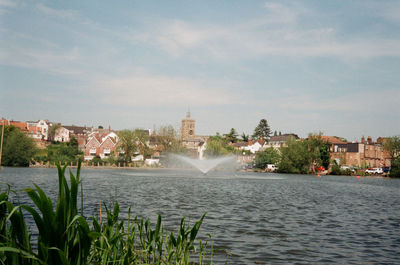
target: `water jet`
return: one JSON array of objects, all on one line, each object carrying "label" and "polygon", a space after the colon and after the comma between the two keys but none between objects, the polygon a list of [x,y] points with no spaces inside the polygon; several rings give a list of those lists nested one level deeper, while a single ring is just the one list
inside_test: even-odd
[{"label": "water jet", "polygon": [[225,163],[229,161],[234,161],[235,157],[236,156],[226,156],[208,159],[196,159],[185,156],[173,154],[172,156],[186,163],[191,165],[204,174],[206,174],[210,171],[215,168],[219,165]]}]

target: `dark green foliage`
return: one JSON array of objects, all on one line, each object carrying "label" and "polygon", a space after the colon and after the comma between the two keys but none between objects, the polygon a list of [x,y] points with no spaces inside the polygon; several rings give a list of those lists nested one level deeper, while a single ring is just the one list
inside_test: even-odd
[{"label": "dark green foliage", "polygon": [[99,157],[98,156],[94,157],[91,161],[90,160],[91,164],[96,165],[99,163],[99,164],[103,163],[103,160]]},{"label": "dark green foliage", "polygon": [[[62,164],[68,164],[72,162],[77,162],[82,154],[82,153],[78,148],[78,143],[75,137],[71,138],[70,142],[64,143],[59,143],[57,142],[53,143],[47,147],[47,161],[53,162],[58,162]],[[39,156],[38,159],[40,159]]]},{"label": "dark green foliage", "polygon": [[301,141],[297,141],[293,138],[287,142],[287,147],[283,147],[281,150],[281,160],[278,166],[278,171],[284,173],[300,173],[304,174],[308,173],[313,172],[316,167],[323,166],[326,170],[329,166],[330,161],[329,150],[329,144],[322,140],[321,135],[311,135],[305,140]]},{"label": "dark green foliage", "polygon": [[389,176],[391,177],[400,178],[400,158],[398,158],[394,160],[393,159],[390,172]]},{"label": "dark green foliage", "polygon": [[[4,133],[3,145],[2,164],[3,166],[22,167],[27,167],[32,159],[37,149],[34,141],[25,134],[18,128],[12,125],[10,126],[5,126]],[[1,136],[1,130],[0,133]]]},{"label": "dark green foliage", "polygon": [[383,146],[384,150],[388,152],[391,158],[391,168],[389,176],[392,177],[400,177],[400,136],[395,136],[387,138],[383,141]]},{"label": "dark green foliage", "polygon": [[322,166],[326,169],[328,169],[330,164],[330,159],[329,144],[323,144],[320,148],[320,154],[321,162]]},{"label": "dark green foliage", "polygon": [[310,134],[309,136],[304,142],[307,146],[310,162],[309,167],[314,173],[314,168],[317,167],[324,166],[325,169],[328,169],[330,163],[329,148],[329,144],[323,140],[321,136],[323,134],[319,133],[321,134],[315,135]]},{"label": "dark green foliage", "polygon": [[224,134],[224,140],[228,143],[234,143],[238,141],[238,135],[235,129],[233,128],[231,128],[230,132],[228,134]]},{"label": "dark green foliage", "polygon": [[249,135],[247,135],[243,132],[241,136],[242,140],[242,141],[247,142],[249,141]]},{"label": "dark green foliage", "polygon": [[339,166],[335,160],[334,160],[331,170],[330,174],[333,175],[342,175],[342,171],[340,167],[340,164]]},{"label": "dark green foliage", "polygon": [[300,173],[305,174],[309,172],[310,166],[310,162],[311,156],[306,143],[302,141],[296,141],[293,137],[287,143],[287,147],[283,147],[281,150],[281,159],[278,165],[278,172],[285,173]]},{"label": "dark green foliage", "polygon": [[268,140],[271,133],[270,128],[266,119],[261,119],[259,123],[255,129],[253,134],[253,138],[256,139],[265,138],[263,139]]},{"label": "dark green foliage", "polygon": [[278,151],[271,147],[263,151],[256,153],[255,162],[255,164],[256,168],[265,169],[267,166],[267,164],[276,164],[279,160],[280,156]]}]

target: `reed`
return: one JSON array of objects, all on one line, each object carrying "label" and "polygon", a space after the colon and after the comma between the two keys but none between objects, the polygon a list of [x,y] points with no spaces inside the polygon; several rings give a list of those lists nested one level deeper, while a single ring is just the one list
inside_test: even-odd
[{"label": "reed", "polygon": [[[207,243],[200,241],[199,252],[194,243],[206,214],[191,226],[182,218],[177,233],[169,232],[164,229],[162,223],[162,218],[159,214],[156,223],[153,228],[149,219],[131,217],[131,209],[128,210],[128,218],[125,220],[119,216],[120,212],[119,203],[115,203],[111,210],[105,203],[106,219],[101,222],[93,216],[87,219],[83,216],[83,192],[81,186],[81,211],[78,213],[78,190],[81,183],[80,174],[81,164],[79,161],[76,176],[70,170],[68,183],[65,176],[66,166],[62,167],[58,164],[58,197],[55,205],[42,189],[36,185],[32,188],[24,189],[33,203],[34,207],[22,204],[16,205],[9,200],[11,191],[9,185],[6,191],[0,194],[0,264],[51,264],[74,265],[97,264],[206,264],[204,260],[212,261],[213,252],[208,250]],[[38,232],[37,242],[31,244],[31,232],[27,229],[24,212],[32,216]]]}]

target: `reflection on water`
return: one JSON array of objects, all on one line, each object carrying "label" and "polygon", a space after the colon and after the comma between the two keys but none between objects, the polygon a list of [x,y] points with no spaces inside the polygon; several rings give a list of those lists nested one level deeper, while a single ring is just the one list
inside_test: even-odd
[{"label": "reflection on water", "polygon": [[[373,178],[356,179],[351,177],[329,176],[318,178],[314,176],[246,173],[230,172],[212,172],[207,175],[188,170],[175,171],[171,170],[95,170],[83,169],[82,173],[85,199],[85,214],[95,215],[100,201],[117,199],[121,205],[121,210],[127,210],[131,205],[135,214],[156,220],[157,213],[161,213],[167,229],[175,229],[178,225],[181,217],[185,216],[194,221],[200,218],[204,211],[208,213],[200,231],[203,238],[209,232],[214,235],[214,246],[228,251],[231,255],[228,264],[262,264],[277,263],[330,264],[335,263],[344,264],[397,263],[400,256],[400,180]],[[5,168],[0,173],[0,181],[10,183],[14,189],[20,190],[35,183],[56,198],[57,174],[55,169],[17,169]],[[225,262],[225,256],[218,251],[215,257],[218,264]],[[20,202],[27,202],[26,197],[20,197]]]}]

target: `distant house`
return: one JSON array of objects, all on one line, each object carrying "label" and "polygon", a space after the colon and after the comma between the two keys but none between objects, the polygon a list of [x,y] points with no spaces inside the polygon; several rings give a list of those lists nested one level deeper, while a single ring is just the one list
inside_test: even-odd
[{"label": "distant house", "polygon": [[36,126],[41,128],[42,132],[42,137],[43,135],[42,139],[46,141],[49,140],[49,134],[50,122],[47,120],[40,120],[38,121]]},{"label": "distant house", "polygon": [[117,141],[116,143],[116,138],[110,137],[112,136],[107,136],[102,142],[99,147],[98,150],[98,154],[102,159],[111,156],[115,155],[116,147]]},{"label": "distant house", "polygon": [[70,140],[70,134],[69,130],[64,127],[60,126],[62,127],[57,128],[54,135],[54,141],[61,142],[69,142]]},{"label": "distant house", "polygon": [[85,146],[87,142],[89,134],[92,132],[93,128],[84,126],[77,126],[71,125],[73,126],[62,126],[70,131],[70,138],[74,137],[75,138],[77,139],[78,144],[78,148],[83,151],[84,149],[85,151]]},{"label": "distant house", "polygon": [[114,132],[110,132],[106,134],[104,133],[95,133],[95,132],[90,134],[85,147],[85,155],[84,160],[91,160],[97,156],[101,158],[106,158],[110,156],[115,156],[117,153],[118,136]]},{"label": "distant house", "polygon": [[292,134],[285,134],[277,136],[271,136],[269,141],[265,147],[267,148],[272,147],[275,149],[279,149],[285,146],[286,146],[286,142],[290,139],[293,138],[297,140],[299,139],[298,135],[296,134],[290,133]]},{"label": "distant house", "polygon": [[255,154],[257,152],[262,151],[263,147],[265,143],[265,141],[264,140],[260,140],[256,141],[250,140],[247,146],[242,147],[242,150],[246,150],[252,152],[250,153]]},{"label": "distant house", "polygon": [[35,126],[28,126],[27,130],[28,136],[34,139],[34,140],[41,141],[43,137],[42,134],[42,128]]},{"label": "distant house", "polygon": [[[44,140],[42,141],[47,141],[49,137],[48,132],[49,134],[49,130],[50,124],[48,120],[39,120],[37,121],[28,121],[27,123],[28,129],[29,131],[33,130],[31,128],[35,127],[40,128],[40,133],[41,137],[36,136],[31,138],[37,139]],[[31,132],[28,133],[31,134]]]}]

